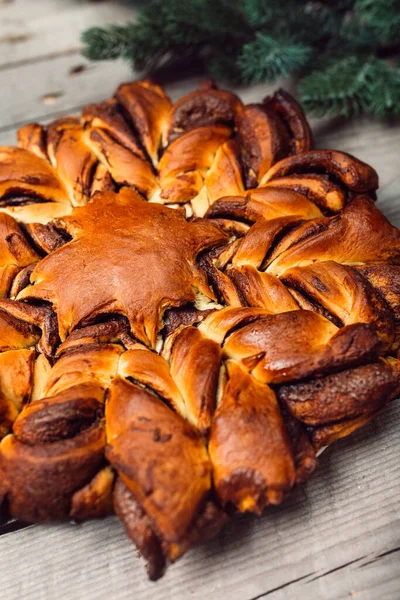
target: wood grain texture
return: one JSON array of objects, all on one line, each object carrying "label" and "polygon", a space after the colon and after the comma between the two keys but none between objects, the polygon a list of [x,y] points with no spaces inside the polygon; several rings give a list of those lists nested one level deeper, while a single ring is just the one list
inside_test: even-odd
[{"label": "wood grain texture", "polygon": [[10,1],[0,1],[0,16],[1,20],[0,41],[0,68],[9,70],[19,65],[42,61],[47,62],[49,56],[57,56],[75,53],[79,61],[80,40],[79,35],[82,30],[88,27],[109,23],[117,20],[122,22],[132,17],[132,8],[124,5],[116,0],[105,2],[90,2],[78,0],[32,0],[24,1],[16,0]]},{"label": "wood grain texture", "polygon": [[142,563],[136,556],[119,523],[114,519],[75,526],[69,525],[41,526],[2,536],[0,544],[1,568],[0,585],[7,599],[52,598],[56,588],[63,599],[83,598],[87,600],[138,598],[145,600],[210,600],[300,599],[341,599],[357,593],[356,599],[398,598],[399,576],[396,564],[400,542],[400,517],[397,500],[400,489],[398,458],[400,403],[393,403],[377,421],[348,439],[338,443],[321,456],[319,471],[280,508],[268,510],[261,519],[247,517],[226,529],[218,539],[189,553],[156,584],[148,582],[144,576]]},{"label": "wood grain texture", "polygon": [[[157,584],[147,582],[141,561],[115,518],[79,525],[34,526],[17,531],[13,524],[0,539],[0,597],[5,600],[122,600],[134,598],[140,600],[254,600],[264,598],[271,600],[336,600],[350,598],[358,600],[398,600],[400,596],[400,466],[398,455],[400,440],[400,402],[394,402],[375,422],[346,440],[340,441],[321,456],[317,473],[280,508],[269,509],[261,519],[246,517],[227,528],[218,539],[189,553]],[[81,0],[0,0],[0,144],[14,144],[17,126],[32,120],[46,121],[63,114],[78,111],[83,104],[107,98],[119,83],[134,77],[123,62],[88,64],[79,54],[79,32],[89,24],[125,20],[128,10],[124,4],[112,1],[92,2]],[[313,122],[318,147],[332,147],[350,152],[374,166],[380,175],[379,206],[392,222],[400,227],[400,176],[399,167],[400,127],[366,120],[352,122],[319,120]],[[257,100],[272,90],[276,85],[237,90],[245,101]],[[174,100],[196,84],[195,78],[167,86]],[[86,67],[73,76],[70,70],[82,63]]]}]

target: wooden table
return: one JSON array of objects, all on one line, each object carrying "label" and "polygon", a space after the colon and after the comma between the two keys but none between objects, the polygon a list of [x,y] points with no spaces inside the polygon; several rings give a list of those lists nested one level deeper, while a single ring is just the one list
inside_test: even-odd
[{"label": "wooden table", "polygon": [[[2,535],[0,539],[0,597],[4,600],[121,600],[125,599],[178,600],[250,600],[319,599],[396,600],[400,598],[400,471],[398,453],[400,441],[400,402],[394,402],[379,419],[350,438],[336,444],[322,455],[317,473],[281,507],[268,510],[261,519],[246,517],[224,531],[218,539],[189,553],[157,584],[147,582],[142,564],[116,518],[79,525],[36,526]],[[87,26],[114,21],[124,21],[133,11],[122,3],[75,0],[0,0],[0,144],[14,144],[16,127],[33,120],[46,121],[67,113],[78,111],[84,104],[108,97],[119,83],[133,78],[128,66],[120,62],[88,64],[79,54],[79,33]],[[380,174],[379,206],[394,224],[400,225],[400,127],[366,120],[346,124],[340,121],[314,123],[317,146],[345,150],[372,164]],[[244,100],[257,100],[272,89],[265,85],[238,91]],[[167,88],[174,99],[187,91],[197,82],[185,81]]]}]

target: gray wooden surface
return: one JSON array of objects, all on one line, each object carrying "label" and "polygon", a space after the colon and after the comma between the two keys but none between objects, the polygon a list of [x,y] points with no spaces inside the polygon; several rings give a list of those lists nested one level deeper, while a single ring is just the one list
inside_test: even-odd
[{"label": "gray wooden surface", "polygon": [[[0,599],[5,600],[126,600],[229,600],[288,600],[317,599],[400,600],[400,470],[398,454],[400,441],[400,402],[392,404],[378,420],[350,438],[338,443],[322,455],[317,473],[280,508],[268,510],[261,519],[246,517],[225,530],[218,539],[189,553],[156,584],[147,582],[143,566],[116,519],[77,525],[37,526],[0,536]],[[85,103],[106,98],[121,81],[132,79],[132,74],[123,63],[88,64],[79,54],[79,32],[89,25],[125,19],[130,11],[123,3],[80,0],[0,0],[0,144],[14,143],[16,126],[35,119],[48,120],[62,114],[76,111]],[[345,150],[372,164],[380,175],[379,207],[400,227],[400,127],[367,121],[346,124],[339,120],[314,122],[317,145]],[[245,100],[258,99],[272,88],[261,86],[239,92]],[[185,81],[167,88],[174,99],[189,90],[196,81]]]}]

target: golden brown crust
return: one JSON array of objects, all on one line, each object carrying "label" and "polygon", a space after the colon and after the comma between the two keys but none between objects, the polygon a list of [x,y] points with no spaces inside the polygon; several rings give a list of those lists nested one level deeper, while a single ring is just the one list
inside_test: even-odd
[{"label": "golden brown crust", "polygon": [[37,345],[38,350],[48,356],[53,354],[60,341],[57,327],[56,316],[52,310],[46,306],[37,306],[10,300],[0,300],[0,318],[2,335],[0,339],[0,350],[6,350],[18,348],[24,348]]},{"label": "golden brown crust", "polygon": [[[109,363],[114,347],[105,345],[104,347],[89,347],[65,353],[52,368],[38,359],[35,364],[28,391],[32,401],[24,407],[13,425],[13,434],[5,437],[0,445],[0,470],[4,479],[10,512],[16,517],[26,521],[49,520],[68,517],[71,511],[79,518],[79,514],[90,513],[90,507],[85,505],[85,498],[91,497],[98,508],[91,513],[101,515],[106,506],[107,488],[107,477],[96,475],[104,463],[105,432],[103,423],[105,387],[112,377]],[[115,371],[118,363],[118,353],[114,365]]]},{"label": "golden brown crust", "polygon": [[283,283],[275,277],[267,273],[258,271],[255,267],[250,264],[241,266],[232,266],[229,270],[229,276],[234,282],[245,302],[247,306],[263,308],[272,313],[280,313],[299,309],[298,305]]},{"label": "golden brown crust", "polygon": [[312,150],[312,134],[299,104],[282,90],[258,104],[243,106],[236,95],[207,83],[173,105],[159,85],[147,80],[121,85],[112,99],[85,107],[81,117],[61,118],[45,126],[33,123],[19,130],[19,148],[0,148],[0,501],[13,517],[28,521],[99,518],[115,511],[149,565],[149,578],[156,579],[194,544],[215,536],[229,517],[239,511],[261,512],[267,504],[280,504],[294,485],[304,482],[317,466],[316,451],[368,423],[400,390],[400,235],[374,205],[377,176],[372,168],[348,154],[332,150]]},{"label": "golden brown crust", "polygon": [[[58,221],[58,226],[64,228],[74,239],[44,259],[36,266],[31,276],[32,285],[19,294],[20,299],[40,299],[51,303],[57,312],[60,334],[64,340],[68,333],[83,321],[105,313],[121,313],[127,315],[134,335],[146,344],[155,345],[157,333],[161,328],[162,315],[167,308],[184,304],[195,300],[193,288],[197,288],[212,299],[213,295],[195,261],[196,255],[209,247],[224,242],[227,238],[217,227],[207,222],[189,223],[176,211],[154,204],[147,203],[131,190],[124,189],[117,195],[110,193],[96,196],[93,202],[80,209],[76,209],[70,217]],[[172,239],[180,239],[180,246],[165,248],[161,231],[164,226]],[[68,286],[64,284],[67,265],[76,264],[77,269]],[[83,289],[81,285],[82,277],[89,277],[92,283]],[[108,212],[112,208],[114,230],[110,230]],[[144,223],[146,228],[146,236],[141,235]],[[152,248],[147,244],[149,239],[153,240]],[[121,255],[126,257],[121,265]],[[114,237],[119,233],[119,241]],[[170,257],[166,260],[166,250]],[[147,302],[150,296],[152,303]]]},{"label": "golden brown crust", "polygon": [[254,190],[251,190],[241,196],[231,197],[224,197],[217,201],[209,210],[207,214],[209,218],[221,217],[228,218],[241,219],[253,223],[263,219],[267,221],[289,216],[298,220],[322,217],[322,213],[316,205],[301,194],[297,192],[284,191],[278,188],[270,187],[261,187]]},{"label": "golden brown crust", "polygon": [[96,104],[91,104],[86,106],[82,113],[81,121],[84,129],[89,130],[99,129],[108,132],[114,140],[140,158],[145,161],[145,155],[141,147],[132,130],[124,118],[119,104],[114,97],[104,102]]},{"label": "golden brown crust", "polygon": [[374,413],[381,407],[382,403],[386,403],[398,389],[400,382],[400,376],[388,365],[382,362],[377,362],[332,374],[314,381],[281,386],[278,393],[279,399],[284,402],[288,409],[295,418],[310,426],[318,426],[353,419],[367,413]]},{"label": "golden brown crust", "polygon": [[112,469],[108,466],[98,472],[95,476],[86,486],[79,490],[73,495],[70,516],[77,521],[80,521],[92,518],[103,518],[113,513],[113,491],[115,475]]},{"label": "golden brown crust", "polygon": [[205,82],[196,90],[179,99],[172,108],[169,117],[169,121],[168,142],[170,143],[185,132],[201,127],[205,127],[217,124],[224,125],[232,127],[237,113],[240,109],[242,104],[239,98],[234,94],[228,91],[219,89],[211,82]]},{"label": "golden brown crust", "polygon": [[16,318],[6,310],[1,310],[0,306],[0,329],[1,333],[0,344],[0,350],[1,352],[26,348],[29,348],[36,345],[40,338],[40,330],[31,323]]},{"label": "golden brown crust", "polygon": [[245,168],[247,187],[256,187],[274,163],[278,162],[289,153],[290,141],[289,135],[284,125],[274,112],[262,104],[250,104],[243,107],[236,117],[236,125],[240,142],[242,160]]},{"label": "golden brown crust", "polygon": [[29,243],[25,234],[15,219],[9,215],[0,213],[0,298],[7,298],[11,290],[13,281],[22,268],[29,266],[38,261],[40,257]]},{"label": "golden brown crust", "polygon": [[[73,386],[90,383],[97,388],[106,389],[109,385],[118,368],[120,356],[124,349],[118,344],[95,344],[86,344],[76,347],[70,348],[69,351],[62,353],[58,361],[56,361],[48,377],[44,388],[44,392],[47,396],[57,394],[66,390]],[[81,369],[84,364],[85,369]]]},{"label": "golden brown crust", "polygon": [[264,189],[271,186],[276,189],[282,189],[294,191],[303,195],[319,206],[327,211],[337,212],[345,207],[347,196],[346,191],[338,184],[330,179],[327,175],[315,173],[307,174],[300,173],[283,177],[275,178],[271,181],[262,184]]},{"label": "golden brown crust", "polygon": [[311,131],[302,109],[292,96],[283,90],[279,90],[271,97],[266,97],[262,104],[250,104],[237,109],[236,123],[241,149],[241,154],[246,176],[246,185],[251,188],[255,187],[263,181],[274,164],[287,156],[310,151],[313,144]]},{"label": "golden brown crust", "polygon": [[282,501],[283,495],[294,485],[295,471],[289,440],[274,392],[269,388],[257,382],[234,362],[228,361],[227,366],[228,379],[225,385],[220,403],[215,413],[210,436],[209,452],[213,465],[213,474],[215,486],[222,504],[232,503],[242,512],[248,511],[260,513],[267,504],[278,504]]},{"label": "golden brown crust", "polygon": [[240,327],[253,322],[260,318],[269,314],[269,311],[261,308],[233,307],[228,307],[212,312],[199,326],[199,330],[209,338],[220,344],[222,344],[230,332],[235,330]]},{"label": "golden brown crust", "polygon": [[376,417],[379,411],[364,414],[358,417],[340,422],[326,425],[313,429],[308,430],[314,449],[317,451],[321,450],[325,448],[338,440],[348,436],[358,429],[368,424],[372,419]]},{"label": "golden brown crust", "polygon": [[392,348],[393,352],[397,351],[400,346],[400,266],[385,264],[374,264],[370,265],[360,265],[355,268],[372,284],[374,290],[382,296],[391,309],[394,320],[395,329],[394,333],[395,337]]},{"label": "golden brown crust", "polygon": [[383,350],[386,351],[390,349],[394,341],[394,319],[389,306],[375,288],[354,268],[331,261],[314,263],[304,267],[296,267],[285,272],[281,281],[297,292],[296,297],[301,307],[318,310],[320,305],[327,313],[337,318],[340,325],[349,325],[355,323],[372,323],[382,340]]},{"label": "golden brown crust", "polygon": [[101,417],[103,412],[104,391],[98,384],[83,383],[85,384],[77,384],[52,396],[48,396],[41,400],[34,401],[24,408],[14,425],[13,430],[14,435],[19,441],[32,446],[43,443],[50,443],[73,437],[89,427]]},{"label": "golden brown crust", "polygon": [[231,139],[224,143],[218,148],[213,161],[204,178],[204,189],[199,192],[197,197],[193,198],[191,202],[195,215],[199,217],[203,217],[210,206],[220,198],[226,195],[233,195],[242,193],[244,189],[242,177],[241,166],[239,161],[238,146],[235,140]]},{"label": "golden brown crust", "polygon": [[280,407],[284,420],[287,432],[289,436],[296,473],[295,480],[296,485],[300,485],[307,480],[317,467],[317,457],[314,449],[306,429],[301,422],[296,419],[286,410],[284,406],[280,402]]},{"label": "golden brown crust", "polygon": [[99,426],[82,432],[73,438],[55,442],[50,444],[41,444],[30,446],[19,441],[12,435],[6,436],[1,443],[0,452],[0,468],[6,484],[9,511],[14,517],[27,522],[33,522],[67,518],[71,509],[72,496],[79,489],[87,484],[96,475],[103,463],[103,454],[105,438],[103,428]]},{"label": "golden brown crust", "polygon": [[333,260],[343,264],[382,263],[387,262],[397,264],[400,260],[400,234],[398,229],[391,225],[370,199],[360,195],[344,209],[339,215],[329,218],[319,220],[298,228],[279,246],[273,251],[267,271],[280,276],[288,269],[296,266],[300,263],[304,265],[317,261]]},{"label": "golden brown crust", "polygon": [[332,150],[315,150],[306,152],[284,159],[273,166],[263,179],[261,183],[266,183],[278,178],[300,173],[317,173],[322,171],[335,178],[341,181],[350,191],[359,193],[366,192],[374,192],[378,186],[378,177],[374,169],[365,163],[346,153]]},{"label": "golden brown crust", "polygon": [[46,131],[45,127],[37,123],[31,123],[20,128],[17,133],[18,145],[20,147],[30,151],[43,159],[48,160],[48,157],[46,143]]},{"label": "golden brown crust", "polygon": [[194,129],[184,134],[170,144],[162,156],[159,165],[160,201],[174,203],[188,202],[198,195],[205,184],[205,178],[215,159],[219,148],[231,138],[232,132],[227,126],[215,125],[210,127],[202,127]]},{"label": "golden brown crust", "polygon": [[219,344],[212,340],[207,338],[195,327],[186,327],[175,339],[171,354],[170,361],[171,376],[176,383],[183,397],[186,409],[186,417],[201,433],[207,433],[211,425],[212,417],[215,409],[217,388],[221,365],[221,352]]},{"label": "golden brown crust", "polygon": [[181,395],[178,383],[170,371],[167,361],[162,357],[154,352],[150,352],[147,348],[137,345],[136,347],[129,350],[121,356],[118,367],[118,373],[125,378],[150,388],[179,413],[182,417],[187,418],[187,405]]},{"label": "golden brown crust", "polygon": [[34,351],[29,349],[21,349],[17,350],[9,350],[0,354],[0,440],[11,431],[12,426],[24,404],[30,399],[33,375],[34,361]]},{"label": "golden brown crust", "polygon": [[140,138],[142,143],[153,163],[157,164],[158,153],[162,138],[165,133],[168,126],[168,119],[171,109],[171,103],[165,92],[160,86],[149,80],[144,80],[120,85],[116,93],[116,97],[131,121]]},{"label": "golden brown crust", "polygon": [[0,147],[0,211],[8,213],[23,221],[30,222],[34,221],[45,222],[62,214],[68,214],[71,209],[70,199],[65,187],[49,163],[35,154],[21,148]]},{"label": "golden brown crust", "polygon": [[113,496],[115,512],[124,524],[127,535],[132,539],[141,555],[146,559],[149,578],[156,581],[163,575],[167,562],[173,562],[193,546],[216,536],[228,520],[228,516],[211,501],[206,502],[200,509],[185,536],[179,543],[171,543],[162,538],[155,530],[149,517],[137,502],[132,494],[121,478],[117,478]]},{"label": "golden brown crust", "polygon": [[59,177],[63,183],[74,206],[81,206],[87,203],[90,197],[91,189],[92,174],[97,162],[94,155],[86,144],[84,138],[84,132],[80,123],[79,119],[69,118],[63,118],[55,121],[50,124],[47,130],[47,147],[49,158]]},{"label": "golden brown crust", "polygon": [[223,345],[223,353],[228,357],[238,361],[253,374],[256,379],[264,383],[277,383],[302,379],[313,376],[319,376],[331,370],[335,371],[346,365],[353,365],[375,357],[379,348],[379,339],[372,326],[360,323],[338,329],[334,324],[318,314],[305,310],[297,310],[274,315],[264,316],[230,334]]},{"label": "golden brown crust", "polygon": [[312,149],[313,141],[312,132],[301,106],[289,93],[282,89],[278,89],[272,96],[267,96],[262,102],[267,108],[271,108],[282,120],[290,131],[291,137],[291,154],[306,152]]},{"label": "golden brown crust", "polygon": [[117,377],[112,383],[106,408],[107,440],[106,457],[116,469],[136,500],[147,514],[157,532],[168,542],[177,543],[181,540],[210,488],[210,466],[205,447],[201,439],[193,428],[155,396],[134,384],[125,381]]},{"label": "golden brown crust", "polygon": [[119,185],[132,187],[136,189],[146,197],[150,197],[157,190],[157,184],[155,176],[149,163],[138,157],[125,147],[117,143],[111,135],[105,130],[93,128],[85,131],[86,141],[100,162],[110,174],[113,180]]}]

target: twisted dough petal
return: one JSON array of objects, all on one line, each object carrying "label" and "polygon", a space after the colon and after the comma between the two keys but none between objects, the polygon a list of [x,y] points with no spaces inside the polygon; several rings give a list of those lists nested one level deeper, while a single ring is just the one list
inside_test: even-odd
[{"label": "twisted dough petal", "polygon": [[257,104],[244,105],[234,94],[207,82],[174,104],[159,85],[148,80],[120,85],[113,98],[86,107],[80,117],[63,117],[47,125],[31,124],[19,130],[19,148],[0,148],[0,505],[11,516],[28,521],[99,518],[115,512],[148,564],[149,578],[156,579],[190,547],[214,536],[237,512],[261,512],[268,504],[280,504],[295,485],[303,483],[317,467],[316,451],[368,423],[400,391],[400,235],[374,205],[378,178],[372,167],[338,150],[313,150],[311,130],[298,103],[282,89]]}]

